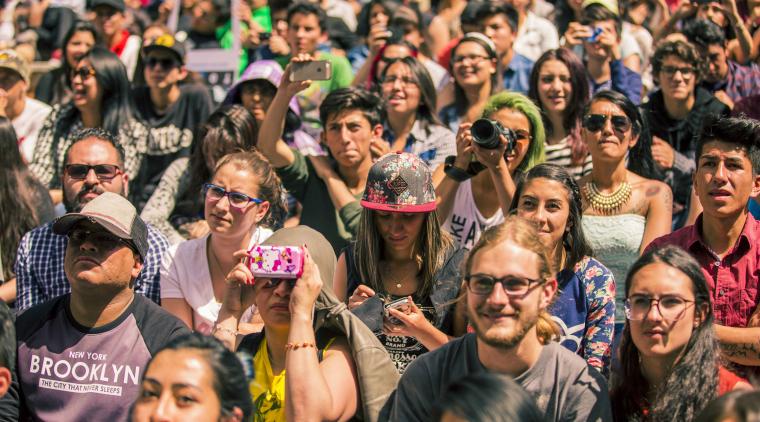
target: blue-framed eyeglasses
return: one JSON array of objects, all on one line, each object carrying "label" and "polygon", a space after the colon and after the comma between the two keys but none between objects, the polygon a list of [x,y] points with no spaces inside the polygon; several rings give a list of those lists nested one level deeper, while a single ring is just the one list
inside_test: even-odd
[{"label": "blue-framed eyeglasses", "polygon": [[224,197],[227,196],[231,206],[241,209],[246,207],[251,201],[255,204],[260,204],[265,201],[260,199],[251,197],[243,193],[225,190],[224,188],[210,183],[203,184],[203,193],[207,201],[216,201],[220,200]]}]

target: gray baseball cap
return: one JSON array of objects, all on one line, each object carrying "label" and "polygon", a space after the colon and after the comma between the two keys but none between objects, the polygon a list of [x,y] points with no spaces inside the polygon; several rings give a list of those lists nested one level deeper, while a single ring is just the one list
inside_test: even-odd
[{"label": "gray baseball cap", "polygon": [[126,241],[134,247],[145,261],[149,248],[147,227],[145,223],[139,216],[134,206],[123,196],[110,192],[105,192],[87,203],[79,213],[69,213],[57,219],[52,226],[53,232],[60,235],[65,235],[79,222],[86,220],[101,226],[111,233]]}]

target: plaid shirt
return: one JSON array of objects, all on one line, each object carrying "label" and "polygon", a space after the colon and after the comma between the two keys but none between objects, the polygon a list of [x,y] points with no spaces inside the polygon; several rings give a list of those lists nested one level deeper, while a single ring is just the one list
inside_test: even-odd
[{"label": "plaid shirt", "polygon": [[750,96],[760,94],[760,68],[757,64],[753,63],[748,66],[744,66],[728,59],[728,71],[726,80],[711,84],[705,82],[703,85],[712,93],[720,90],[724,90],[730,99],[736,102]]},{"label": "plaid shirt", "polygon": [[[70,292],[70,285],[64,271],[64,258],[68,237],[52,233],[52,222],[35,229],[25,234],[20,243],[14,268],[16,273],[18,290],[16,304],[17,310],[21,311],[30,307]],[[166,237],[153,227],[148,225],[148,238],[149,248],[143,269],[135,282],[135,292],[143,295],[160,305],[160,289],[159,284],[161,260],[169,245]]]}]

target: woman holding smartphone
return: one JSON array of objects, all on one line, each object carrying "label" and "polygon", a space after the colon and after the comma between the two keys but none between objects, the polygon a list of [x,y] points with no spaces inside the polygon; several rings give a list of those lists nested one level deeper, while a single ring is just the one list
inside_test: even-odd
[{"label": "woman holding smartphone", "polygon": [[453,326],[453,302],[459,291],[459,268],[465,252],[456,249],[449,235],[441,230],[436,211],[435,194],[430,173],[426,165],[415,155],[407,153],[390,153],[380,158],[370,170],[365,191],[361,202],[363,209],[355,242],[344,250],[338,261],[333,288],[338,299],[347,302],[350,309],[355,311],[366,302],[386,305],[392,302],[397,304],[388,308],[383,321],[381,332],[375,332],[378,338],[385,346],[400,373],[418,356],[447,342]]},{"label": "woman holding smartphone", "polygon": [[[164,258],[161,271],[161,291],[162,307],[184,322],[194,330],[209,335],[216,319],[227,287],[225,276],[238,262],[233,253],[264,241],[271,235],[272,216],[277,214],[274,210],[282,207],[282,190],[280,181],[270,164],[258,151],[231,153],[217,163],[211,180],[202,187],[205,200],[204,215],[211,232],[203,237],[186,241],[171,247]],[[252,309],[243,318],[244,323],[250,322]],[[244,331],[251,331],[254,327],[246,326]]]},{"label": "woman holding smartphone", "polygon": [[[254,378],[248,385],[254,405],[254,421],[349,420],[367,404],[360,402],[360,381],[357,375],[359,370],[346,337],[334,331],[313,328],[317,301],[330,301],[330,295],[322,291],[323,284],[332,281],[335,265],[335,255],[328,241],[316,231],[304,226],[277,230],[262,246],[281,247],[302,246],[304,261],[302,273],[296,280],[260,275],[253,277],[247,262],[239,263],[241,259],[250,258],[246,250],[239,250],[233,257],[239,262],[225,278],[228,286],[213,334],[234,350],[252,355]],[[262,333],[241,337],[237,328],[244,311],[253,305],[259,310],[264,326]]]}]

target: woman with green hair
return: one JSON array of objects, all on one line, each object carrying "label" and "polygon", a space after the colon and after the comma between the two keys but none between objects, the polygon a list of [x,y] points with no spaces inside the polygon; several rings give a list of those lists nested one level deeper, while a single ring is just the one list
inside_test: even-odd
[{"label": "woman with green hair", "polygon": [[511,146],[504,134],[500,135],[498,147],[489,149],[474,142],[470,122],[460,125],[456,140],[457,155],[447,157],[445,164],[438,167],[433,177],[438,200],[437,210],[441,226],[451,233],[460,247],[471,249],[480,237],[481,232],[504,221],[504,217],[509,211],[516,184],[516,179],[536,165],[544,161],[545,132],[539,109],[527,96],[512,92],[501,92],[490,97],[481,116],[510,130],[515,142]]}]

